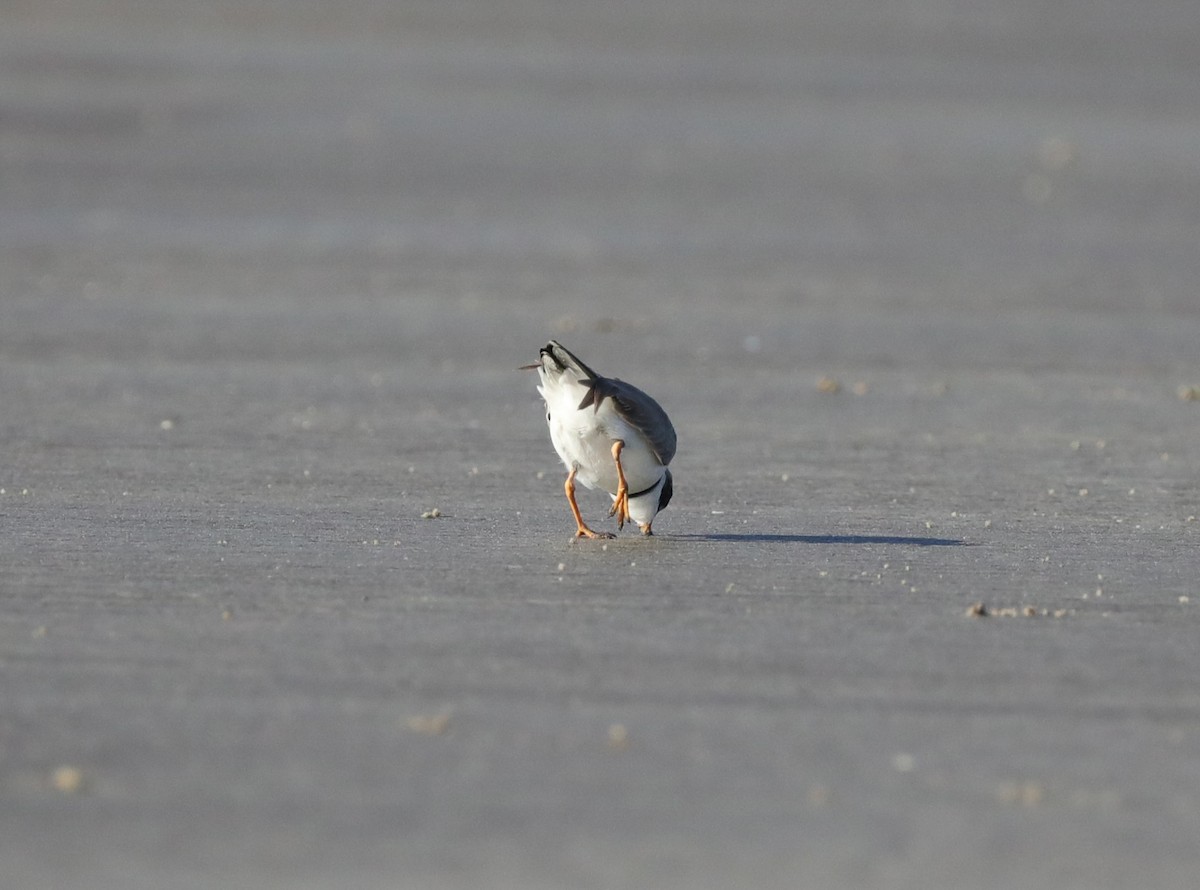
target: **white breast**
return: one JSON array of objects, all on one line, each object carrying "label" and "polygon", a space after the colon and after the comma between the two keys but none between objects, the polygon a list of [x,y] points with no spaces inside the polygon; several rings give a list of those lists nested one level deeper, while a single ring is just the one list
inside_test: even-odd
[{"label": "white breast", "polygon": [[546,402],[550,435],[556,451],[568,469],[577,468],[577,480],[588,488],[599,488],[613,495],[618,489],[618,479],[611,451],[614,442],[619,439],[626,443],[620,458],[629,490],[635,492],[651,487],[662,477],[664,470],[649,447],[637,432],[615,410],[611,399],[605,399],[597,412],[591,406],[581,409],[577,407],[588,390],[577,381],[562,379],[554,386],[543,377],[543,386],[538,388]]}]

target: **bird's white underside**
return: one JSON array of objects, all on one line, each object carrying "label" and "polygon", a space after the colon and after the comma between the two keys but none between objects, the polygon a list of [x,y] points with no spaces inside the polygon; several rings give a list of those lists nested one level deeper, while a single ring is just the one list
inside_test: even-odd
[{"label": "bird's white underside", "polygon": [[[567,468],[577,470],[577,480],[587,488],[604,490],[614,497],[618,487],[618,479],[612,453],[613,443],[619,439],[625,443],[620,456],[629,492],[636,493],[656,486],[665,477],[665,470],[641,435],[616,412],[611,399],[603,399],[598,412],[590,405],[580,410],[578,406],[587,394],[587,387],[567,372],[554,377],[539,368],[542,384],[538,389],[546,403],[550,435],[555,449]],[[630,517],[642,524],[651,521],[657,511],[658,496],[656,491],[630,502]]]}]

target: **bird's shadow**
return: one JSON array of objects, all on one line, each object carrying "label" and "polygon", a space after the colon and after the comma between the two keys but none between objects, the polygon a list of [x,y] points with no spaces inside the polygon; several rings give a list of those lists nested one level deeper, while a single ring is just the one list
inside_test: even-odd
[{"label": "bird's shadow", "polygon": [[826,545],[834,544],[857,545],[897,545],[927,547],[972,546],[962,539],[877,535],[817,534],[745,533],[701,533],[671,535],[675,538],[704,541],[734,543],[784,543]]}]

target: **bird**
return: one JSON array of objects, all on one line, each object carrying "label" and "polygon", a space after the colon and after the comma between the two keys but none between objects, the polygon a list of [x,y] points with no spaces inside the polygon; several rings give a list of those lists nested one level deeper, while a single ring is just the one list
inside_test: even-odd
[{"label": "bird", "polygon": [[537,369],[541,383],[537,388],[545,401],[546,417],[553,446],[567,469],[564,491],[577,526],[575,538],[615,538],[614,534],[593,530],[584,522],[575,495],[576,480],[589,489],[601,488],[614,500],[608,515],[616,517],[619,531],[629,520],[637,524],[643,535],[651,536],[654,517],[667,506],[673,495],[673,477],[668,465],[676,453],[676,432],[667,414],[655,399],[631,384],[599,375],[559,342],[551,339],[540,351],[537,363],[522,366],[522,370]]}]

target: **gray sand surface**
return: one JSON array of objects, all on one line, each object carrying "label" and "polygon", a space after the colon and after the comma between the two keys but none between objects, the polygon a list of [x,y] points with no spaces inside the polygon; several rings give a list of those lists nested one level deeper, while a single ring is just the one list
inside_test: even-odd
[{"label": "gray sand surface", "polygon": [[[1194,888],[1200,862],[1200,215],[1200,14],[1193,0],[784,4],[768,2],[164,2],[67,0],[0,7],[0,886],[9,888]],[[650,538],[577,543],[528,363],[549,336],[658,397],[679,430],[674,499]],[[607,498],[584,492],[584,514],[602,528]]]}]

